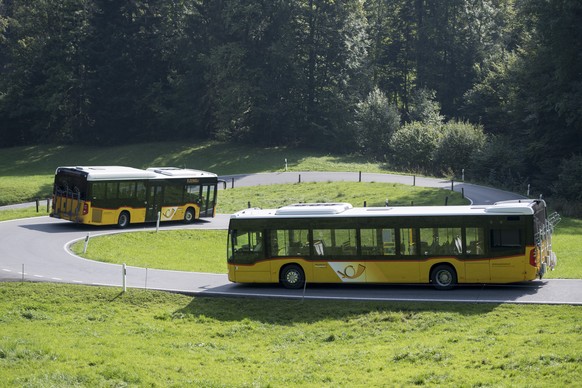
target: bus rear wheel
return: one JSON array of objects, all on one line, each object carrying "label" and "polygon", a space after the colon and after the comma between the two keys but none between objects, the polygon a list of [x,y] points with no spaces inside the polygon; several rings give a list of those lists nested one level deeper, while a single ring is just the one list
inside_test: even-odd
[{"label": "bus rear wheel", "polygon": [[443,264],[442,265],[438,265],[432,270],[430,278],[433,285],[437,290],[449,290],[453,288],[457,283],[457,277],[456,272],[452,266]]},{"label": "bus rear wheel", "polygon": [[281,270],[280,277],[280,281],[282,285],[286,288],[291,289],[298,289],[303,287],[305,282],[305,276],[304,272],[300,266],[295,264],[291,264],[286,266]]},{"label": "bus rear wheel", "polygon": [[195,219],[195,212],[193,208],[188,208],[185,213],[184,216],[184,223],[188,224],[192,223]]},{"label": "bus rear wheel", "polygon": [[127,227],[130,223],[130,214],[126,211],[124,211],[120,213],[117,224],[118,228],[122,229]]}]

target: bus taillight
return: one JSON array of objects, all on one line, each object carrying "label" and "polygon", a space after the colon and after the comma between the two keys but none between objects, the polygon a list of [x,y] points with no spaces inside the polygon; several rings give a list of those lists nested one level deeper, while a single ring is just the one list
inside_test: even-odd
[{"label": "bus taillight", "polygon": [[81,214],[86,215],[87,215],[89,211],[89,206],[87,202],[86,201],[83,205],[83,213]]},{"label": "bus taillight", "polygon": [[530,252],[529,264],[532,266],[537,267],[536,258],[536,248],[532,248]]}]

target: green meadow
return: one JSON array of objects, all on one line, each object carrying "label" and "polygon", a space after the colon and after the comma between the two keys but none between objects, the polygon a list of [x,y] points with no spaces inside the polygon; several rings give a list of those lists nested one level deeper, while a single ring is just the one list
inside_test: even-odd
[{"label": "green meadow", "polygon": [[122,295],[118,289],[55,284],[0,283],[0,373],[3,386],[46,387],[186,387],[271,387],[424,386],[473,387],[518,386],[537,387],[577,385],[582,379],[582,308],[570,306],[366,302],[194,297],[153,291],[131,290]]}]

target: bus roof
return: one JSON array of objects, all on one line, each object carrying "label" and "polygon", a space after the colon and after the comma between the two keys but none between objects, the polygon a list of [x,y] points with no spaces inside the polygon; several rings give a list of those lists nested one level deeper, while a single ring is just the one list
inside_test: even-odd
[{"label": "bus roof", "polygon": [[412,206],[372,207],[354,208],[350,203],[318,203],[296,204],[282,207],[278,209],[263,209],[253,208],[240,211],[233,215],[232,218],[243,219],[256,219],[267,218],[271,219],[284,218],[317,218],[362,217],[393,217],[416,216],[450,216],[509,215],[530,215],[534,214],[533,204],[537,202],[533,200],[520,200],[501,202],[490,205],[446,206]]},{"label": "bus roof", "polygon": [[163,167],[149,168],[146,170],[122,166],[76,166],[74,167],[58,167],[55,174],[65,171],[76,173],[80,173],[84,175],[88,181],[119,180],[148,179],[188,178],[218,177],[216,174],[198,170],[188,169],[183,169],[172,167]]},{"label": "bus roof", "polygon": [[146,170],[148,171],[152,171],[158,174],[160,174],[166,177],[189,178],[212,177],[217,177],[217,175],[213,173],[205,171],[192,169],[185,169],[173,167],[151,167]]}]

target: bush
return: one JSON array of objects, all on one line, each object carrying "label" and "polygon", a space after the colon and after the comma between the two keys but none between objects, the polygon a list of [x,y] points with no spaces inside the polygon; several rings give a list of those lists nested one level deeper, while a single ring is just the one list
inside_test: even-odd
[{"label": "bush", "polygon": [[481,152],[486,142],[486,137],[481,126],[477,126],[467,122],[452,121],[443,125],[441,130],[442,132],[434,152],[435,172],[452,171],[455,175],[460,175],[462,169],[468,168],[471,162],[472,157]]},{"label": "bush", "polygon": [[523,157],[525,151],[520,150],[524,144],[516,144],[507,137],[503,136],[490,136],[480,151],[472,155],[471,165],[469,175],[472,179],[476,179],[490,184],[497,187],[503,187],[525,193],[527,185],[527,180],[523,175],[525,168]]},{"label": "bush", "polygon": [[389,147],[391,154],[391,159],[394,164],[409,170],[422,171],[431,171],[432,156],[436,148],[439,135],[439,127],[435,125],[424,124],[420,122],[413,122],[404,125],[395,131],[389,143]]},{"label": "bush", "polygon": [[582,155],[574,155],[569,158],[562,160],[559,171],[558,180],[554,183],[553,194],[557,197],[570,201],[582,202]]}]

